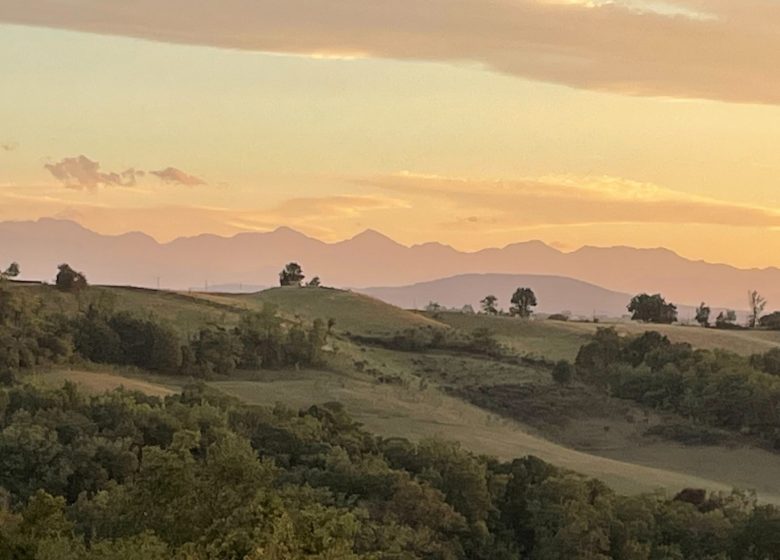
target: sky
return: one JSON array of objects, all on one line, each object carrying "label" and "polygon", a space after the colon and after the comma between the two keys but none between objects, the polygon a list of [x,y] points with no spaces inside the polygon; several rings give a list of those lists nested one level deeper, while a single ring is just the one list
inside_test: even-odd
[{"label": "sky", "polygon": [[289,226],[326,241],[342,240],[370,227],[406,244],[436,241],[467,251],[537,238],[565,251],[586,245],[666,247],[690,258],[750,267],[780,266],[780,0],[670,0],[666,1],[532,0],[166,0],[0,0],[0,221],[66,217],[106,235],[141,230],[162,241],[209,232],[224,235]]}]

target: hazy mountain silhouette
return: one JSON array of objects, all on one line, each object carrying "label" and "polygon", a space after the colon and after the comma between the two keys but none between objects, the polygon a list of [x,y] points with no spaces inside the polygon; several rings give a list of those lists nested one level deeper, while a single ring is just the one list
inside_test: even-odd
[{"label": "hazy mountain silhouette", "polygon": [[627,313],[626,306],[632,295],[608,290],[582,281],[559,276],[500,274],[467,274],[400,287],[379,287],[362,289],[358,291],[403,308],[424,308],[431,300],[447,308],[460,308],[467,304],[479,311],[479,301],[489,294],[497,295],[499,307],[508,310],[511,295],[519,286],[532,288],[539,302],[535,312],[552,313],[567,311],[575,315],[590,317],[594,314],[600,316],[618,317]]},{"label": "hazy mountain silhouette", "polygon": [[244,233],[228,238],[208,234],[161,243],[142,233],[107,236],[90,231],[70,220],[41,219],[36,222],[0,222],[0,263],[19,261],[26,279],[52,279],[58,263],[65,262],[86,273],[91,282],[156,287],[158,278],[162,287],[180,289],[209,285],[276,285],[278,271],[289,261],[298,261],[309,276],[317,275],[328,285],[344,287],[399,286],[470,273],[530,274],[567,277],[590,283],[612,291],[631,294],[643,291],[663,293],[670,300],[680,304],[696,304],[703,300],[714,306],[745,308],[748,289],[757,289],[769,299],[769,307],[780,306],[780,271],[776,268],[743,270],[727,265],[688,260],[666,249],[602,248],[586,247],[567,254],[536,240],[468,253],[438,243],[404,246],[379,233],[369,230],[351,239],[336,243],[325,243],[284,227],[268,233]]}]

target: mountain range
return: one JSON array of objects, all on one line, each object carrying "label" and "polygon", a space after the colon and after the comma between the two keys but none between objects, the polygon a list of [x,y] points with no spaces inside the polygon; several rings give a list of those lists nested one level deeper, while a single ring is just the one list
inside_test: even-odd
[{"label": "mountain range", "polygon": [[[626,295],[641,292],[662,293],[669,300],[679,304],[695,305],[704,300],[714,307],[746,308],[747,290],[758,289],[773,304],[780,306],[780,268],[742,269],[727,265],[688,260],[667,249],[639,249],[621,246],[601,248],[587,246],[572,252],[563,252],[536,240],[465,253],[437,242],[405,246],[371,229],[342,242],[326,243],[285,227],[264,233],[250,232],[228,237],[207,234],[160,243],[146,234],[136,232],[113,236],[93,232],[72,221],[46,218],[35,221],[0,222],[0,263],[19,261],[25,279],[52,280],[58,264],[65,262],[84,273],[94,283],[185,289],[222,285],[241,286],[276,285],[279,270],[289,261],[299,262],[308,276],[319,276],[325,285],[355,288],[385,298],[400,297],[399,293],[373,287],[397,287],[468,274],[460,289],[470,293],[453,304],[473,303],[476,294],[490,291],[483,274],[543,276],[548,286],[559,276],[591,284],[605,292],[590,292],[595,302],[622,299],[624,308]],[[436,287],[440,290],[434,299],[446,306],[452,290],[451,281],[443,280]],[[556,312],[566,308],[575,313],[574,304],[561,298],[552,304]],[[584,310],[597,308],[596,303],[587,303]]]}]

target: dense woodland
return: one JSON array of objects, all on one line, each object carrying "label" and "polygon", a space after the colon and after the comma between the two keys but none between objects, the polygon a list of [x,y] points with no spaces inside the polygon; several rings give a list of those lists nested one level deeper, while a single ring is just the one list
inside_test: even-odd
[{"label": "dense woodland", "polygon": [[654,408],[676,412],[700,425],[726,429],[757,437],[775,450],[780,450],[780,352],[776,350],[746,358],[726,351],[693,349],[688,343],[671,343],[667,337],[652,331],[633,338],[621,337],[612,327],[598,330],[592,341],[581,348],[576,359],[576,369],[581,379],[600,386],[614,396],[631,400]]},{"label": "dense woodland", "polygon": [[659,495],[619,496],[600,483],[555,468],[532,457],[502,463],[465,452],[455,444],[439,441],[410,442],[375,438],[361,429],[335,403],[301,412],[245,406],[195,386],[164,400],[122,391],[87,398],[71,385],[51,391],[15,384],[0,391],[0,535],[0,558],[27,559],[285,559],[610,559],[772,559],[780,557],[780,511],[756,504],[749,494],[709,495],[689,490],[671,501]]}]

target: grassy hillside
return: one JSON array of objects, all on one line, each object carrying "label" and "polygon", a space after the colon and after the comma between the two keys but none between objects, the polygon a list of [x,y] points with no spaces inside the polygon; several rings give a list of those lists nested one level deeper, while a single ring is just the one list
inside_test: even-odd
[{"label": "grassy hillside", "polygon": [[541,320],[524,321],[509,317],[497,317],[449,312],[436,313],[436,320],[458,329],[469,330],[480,328],[490,329],[506,344],[518,352],[539,356],[554,360],[561,359],[573,360],[579,349],[598,328],[613,327],[621,334],[636,335],[649,330],[657,331],[667,336],[673,342],[687,342],[696,348],[709,349],[721,348],[743,355],[764,352],[775,347],[780,347],[780,331],[746,330],[721,330],[679,325],[652,325],[628,322],[612,322],[588,323]]},{"label": "grassy hillside", "polygon": [[[274,288],[254,294],[230,296],[226,299],[254,306],[270,303],[277,306],[282,313],[308,319],[321,318],[334,319],[337,331],[367,334],[388,334],[408,328],[432,326],[445,327],[441,323],[431,318],[395,307],[370,297],[353,292],[327,288],[309,289],[285,288]],[[221,298],[215,301],[225,301]]]},{"label": "grassy hillside", "polygon": [[[599,325],[545,321],[522,321],[509,318],[443,313],[430,317],[420,313],[405,311],[360,294],[329,289],[274,289],[247,295],[160,292],[130,288],[94,287],[77,297],[43,286],[19,285],[14,288],[39,296],[45,309],[77,311],[95,301],[110,304],[114,309],[156,315],[174,324],[181,333],[189,333],[207,323],[231,325],[243,310],[259,310],[272,303],[289,319],[334,318],[336,336],[330,339],[337,351],[320,370],[242,372],[234,377],[209,380],[210,386],[250,403],[271,404],[279,402],[296,407],[338,400],[372,431],[384,436],[417,439],[435,436],[456,439],[473,451],[507,458],[531,453],[556,464],[601,478],[622,491],[642,491],[660,487],[675,490],[688,485],[720,489],[733,486],[757,489],[763,498],[780,502],[780,484],[772,473],[780,472],[780,456],[753,448],[687,447],[644,437],[646,418],[651,424],[666,421],[632,405],[569,398],[534,402],[536,418],[528,420],[521,415],[509,420],[458,398],[460,389],[499,390],[504,386],[552,387],[550,373],[545,367],[445,349],[405,351],[357,343],[342,333],[385,335],[412,328],[489,329],[516,352],[554,359],[573,357]],[[96,392],[120,386],[164,397],[189,382],[189,378],[154,376],[108,367],[95,371],[81,368],[36,375],[36,382],[57,384],[68,378]],[[614,325],[621,333],[638,333],[653,327],[675,340],[706,348],[721,347],[747,354],[780,345],[780,333],[757,331],[720,331],[678,326],[659,327],[621,323]],[[584,386],[576,385],[570,393],[585,394]],[[745,471],[746,460],[755,468]]]},{"label": "grassy hillside", "polygon": [[239,305],[232,302],[207,301],[194,294],[182,292],[159,291],[133,287],[91,286],[85,291],[77,295],[62,293],[51,285],[10,283],[11,288],[32,297],[43,306],[43,311],[72,313],[87,309],[92,303],[118,311],[127,311],[144,316],[153,315],[173,325],[181,334],[186,335],[191,333],[201,326],[208,323],[232,324],[238,321]]}]

